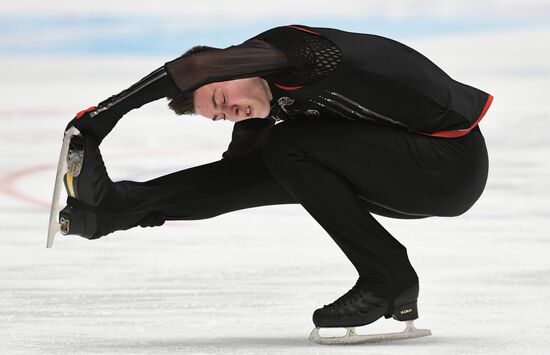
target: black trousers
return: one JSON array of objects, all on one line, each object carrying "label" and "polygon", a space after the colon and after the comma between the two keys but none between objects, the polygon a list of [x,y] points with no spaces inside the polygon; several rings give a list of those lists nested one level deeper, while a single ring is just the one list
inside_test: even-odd
[{"label": "black trousers", "polygon": [[268,132],[261,148],[231,159],[225,159],[174,173],[145,182],[117,182],[124,192],[125,198],[111,201],[112,211],[104,212],[103,220],[108,224],[107,229],[126,229],[137,224],[155,224],[154,219],[183,220],[205,219],[233,211],[260,206],[297,203],[301,204],[332,238],[353,264],[361,277],[365,278],[373,291],[389,297],[418,282],[418,278],[408,259],[406,248],[395,239],[371,214],[407,219],[435,216],[457,216],[468,210],[480,196],[485,187],[488,171],[488,157],[484,139],[478,127],[464,137],[451,139],[430,137],[370,123],[318,118],[286,121],[273,126]]}]

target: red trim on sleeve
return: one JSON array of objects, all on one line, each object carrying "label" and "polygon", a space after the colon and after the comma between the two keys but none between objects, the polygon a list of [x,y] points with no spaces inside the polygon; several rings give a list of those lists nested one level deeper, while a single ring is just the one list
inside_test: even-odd
[{"label": "red trim on sleeve", "polygon": [[302,86],[295,86],[293,87],[285,86],[274,83],[274,85],[281,89],[289,91],[296,90],[304,87]]},{"label": "red trim on sleeve", "polygon": [[77,113],[76,115],[76,119],[80,119],[82,116],[88,112],[96,110],[97,108],[96,106],[92,106],[88,108]]},{"label": "red trim on sleeve", "polygon": [[494,97],[490,94],[480,115],[474,124],[470,128],[456,131],[442,131],[433,133],[429,133],[419,132],[420,133],[426,135],[437,137],[450,138],[455,138],[463,136],[469,133],[473,129],[475,128],[485,115],[491,105]]},{"label": "red trim on sleeve", "polygon": [[318,33],[313,31],[300,27],[292,25],[288,25],[287,27],[293,28],[298,30],[313,34],[317,35],[321,35]]}]

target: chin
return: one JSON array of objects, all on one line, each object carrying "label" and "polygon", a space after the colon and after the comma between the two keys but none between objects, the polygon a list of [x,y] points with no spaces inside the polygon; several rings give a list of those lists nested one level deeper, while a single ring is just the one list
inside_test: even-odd
[{"label": "chin", "polygon": [[258,111],[256,116],[259,118],[267,118],[269,116],[270,110],[264,108]]}]

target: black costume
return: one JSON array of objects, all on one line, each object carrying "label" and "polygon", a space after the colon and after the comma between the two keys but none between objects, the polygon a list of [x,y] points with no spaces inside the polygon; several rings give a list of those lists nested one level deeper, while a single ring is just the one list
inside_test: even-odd
[{"label": "black costume", "polygon": [[454,80],[421,54],[398,42],[380,36],[351,33],[332,29],[286,26],[267,31],[237,46],[180,57],[166,64],[127,90],[101,103],[99,107],[82,113],[87,119],[74,119],[71,124],[101,141],[127,111],[159,98],[188,94],[208,83],[257,76],[266,79],[273,94],[271,118],[246,120],[235,124],[232,141],[222,160],[178,172],[145,182],[122,181],[112,184],[98,205],[90,208],[73,198],[67,202],[81,209],[88,209],[97,217],[97,230],[93,237],[136,226],[159,225],[166,220],[187,220],[207,218],[239,209],[268,205],[299,203],[315,218],[345,253],[373,292],[389,298],[418,283],[418,278],[408,259],[406,249],[375,220],[370,213],[396,218],[422,218],[430,216],[456,216],[465,212],[477,201],[484,189],[488,172],[487,149],[478,125],[493,99],[489,94]]}]

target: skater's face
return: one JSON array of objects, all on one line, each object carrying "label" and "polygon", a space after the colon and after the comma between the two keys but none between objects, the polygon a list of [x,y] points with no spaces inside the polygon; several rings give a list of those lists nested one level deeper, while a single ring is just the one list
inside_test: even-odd
[{"label": "skater's face", "polygon": [[196,113],[204,117],[216,120],[225,120],[236,122],[252,118],[266,118],[269,114],[272,95],[266,81],[258,77],[249,78],[213,83],[202,86],[194,92],[194,106]]}]

